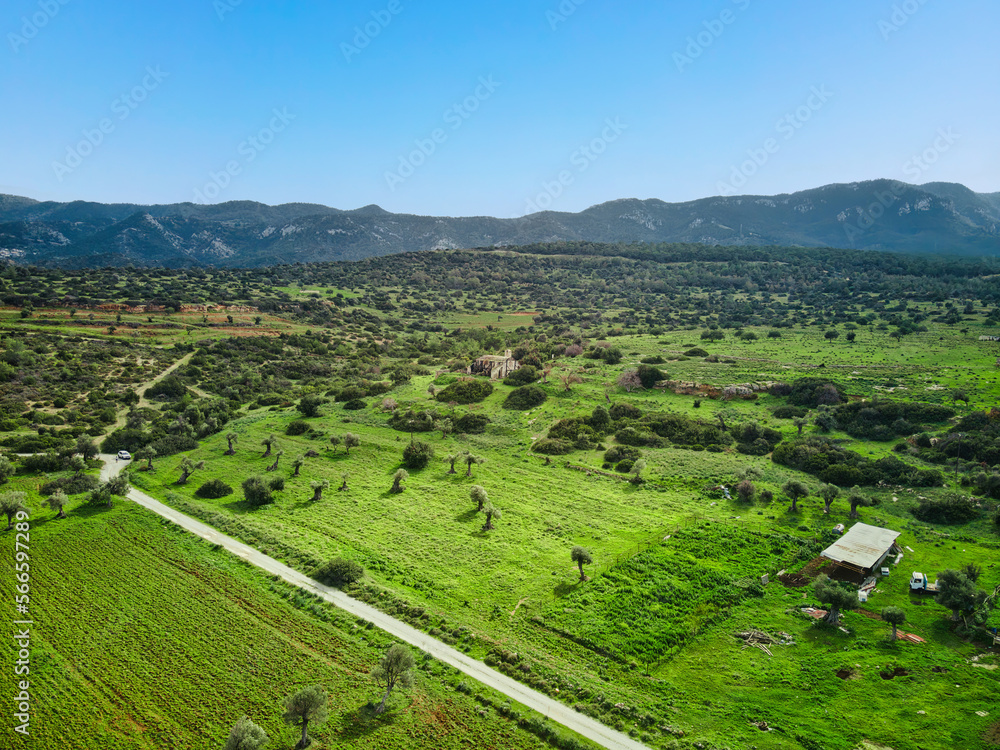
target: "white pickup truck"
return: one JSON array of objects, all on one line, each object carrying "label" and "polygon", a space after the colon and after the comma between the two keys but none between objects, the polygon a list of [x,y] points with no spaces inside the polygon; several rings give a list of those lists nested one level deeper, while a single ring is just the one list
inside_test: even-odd
[{"label": "white pickup truck", "polygon": [[930,583],[926,575],[920,572],[913,572],[910,581],[910,589],[912,590],[932,592],[937,592],[937,583]]}]

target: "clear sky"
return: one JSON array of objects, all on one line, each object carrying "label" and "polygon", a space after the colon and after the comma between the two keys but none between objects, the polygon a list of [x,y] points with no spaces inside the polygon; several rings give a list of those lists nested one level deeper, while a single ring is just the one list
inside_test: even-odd
[{"label": "clear sky", "polygon": [[488,3],[381,0],[294,2],[287,0],[6,0],[0,23],[0,92],[0,191],[44,200],[155,203],[255,200],[267,203],[312,202],[347,209],[376,203],[390,211],[421,214],[519,216],[538,208],[577,211],[603,201],[629,197],[682,201],[724,193],[772,194],[883,176],[915,183],[953,180],[981,192],[1000,192],[1000,4],[993,0],[769,0],[627,0],[508,0]]}]

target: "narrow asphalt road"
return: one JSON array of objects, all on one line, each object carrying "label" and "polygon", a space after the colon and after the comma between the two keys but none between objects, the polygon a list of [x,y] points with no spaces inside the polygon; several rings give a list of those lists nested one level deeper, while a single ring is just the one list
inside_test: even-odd
[{"label": "narrow asphalt road", "polygon": [[[576,711],[570,707],[528,687],[422,632],[334,588],[330,588],[229,536],[160,502],[138,490],[132,489],[127,498],[196,535],[221,547],[267,572],[279,576],[289,583],[316,594],[338,607],[373,624],[383,630],[522,704],[610,750],[648,750],[647,746]],[[101,480],[105,480],[119,473],[129,462],[116,460],[114,455],[102,454]]]}]

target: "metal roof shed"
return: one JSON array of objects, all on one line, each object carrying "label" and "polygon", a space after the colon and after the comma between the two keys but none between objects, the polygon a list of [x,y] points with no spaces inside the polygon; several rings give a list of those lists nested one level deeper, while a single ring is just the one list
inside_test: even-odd
[{"label": "metal roof shed", "polygon": [[851,529],[820,554],[825,557],[848,567],[864,572],[874,568],[884,561],[900,532],[861,523],[856,523]]}]

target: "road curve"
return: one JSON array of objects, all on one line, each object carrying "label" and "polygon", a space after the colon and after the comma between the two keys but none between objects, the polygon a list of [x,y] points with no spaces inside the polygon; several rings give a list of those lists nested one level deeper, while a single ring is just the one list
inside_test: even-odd
[{"label": "road curve", "polygon": [[[216,530],[209,526],[176,510],[133,488],[128,495],[129,499],[201,538],[217,545],[269,573],[280,577],[289,583],[311,592],[340,608],[373,624],[383,630],[505,695],[610,750],[649,750],[647,746],[576,711],[570,707],[534,690],[422,632],[338,590],[324,585],[245,544]],[[101,480],[105,480],[118,473],[129,464],[125,461],[117,461],[114,455],[102,454]]]}]

